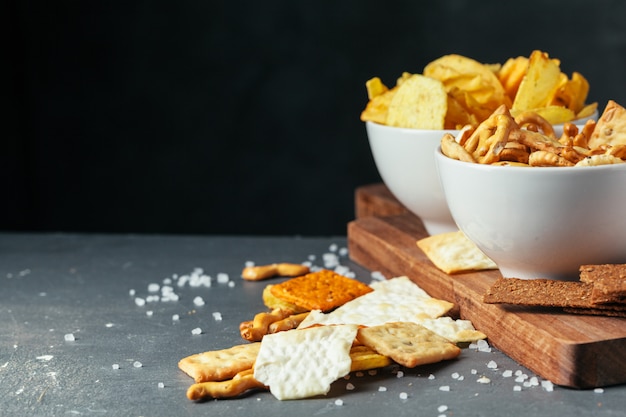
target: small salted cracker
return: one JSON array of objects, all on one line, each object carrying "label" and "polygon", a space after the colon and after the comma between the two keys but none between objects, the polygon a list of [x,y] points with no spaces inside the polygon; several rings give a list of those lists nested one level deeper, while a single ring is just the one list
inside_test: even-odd
[{"label": "small salted cracker", "polygon": [[449,274],[457,273],[467,271],[497,269],[497,265],[489,258],[461,231],[432,235],[417,241],[417,245],[439,269]]},{"label": "small salted cracker", "polygon": [[374,326],[393,321],[410,321],[415,322],[421,319],[441,317],[451,310],[454,305],[447,301],[433,298],[407,277],[403,276],[373,283],[369,286],[373,291],[352,300],[326,314],[318,310],[313,310],[302,322],[298,328],[303,328],[318,324],[328,325],[333,324],[352,324],[368,326]]},{"label": "small salted cracker", "polygon": [[614,101],[610,99],[602,114],[599,119],[593,132],[588,142],[589,149],[599,148],[602,145],[622,145],[626,144],[626,109]]},{"label": "small salted cracker", "polygon": [[300,330],[294,330],[267,335],[263,339],[254,367],[254,379],[269,387],[271,393],[279,400],[285,400],[305,398],[328,393],[332,382],[348,374],[351,369],[351,362],[350,351],[357,333],[358,326],[351,325],[341,326],[321,326]]},{"label": "small salted cracker", "polygon": [[278,284],[274,285],[270,288],[272,295],[284,301],[294,304],[307,310],[316,310],[329,311],[355,298],[372,291],[369,286],[357,280],[343,276],[331,270],[323,269],[299,277],[293,278]]},{"label": "small salted cracker", "polygon": [[184,358],[179,361],[178,365],[180,369],[195,380],[195,382],[222,381],[232,378],[240,372],[251,368],[255,361],[261,346],[259,342],[238,345],[225,349],[205,352],[192,355]]},{"label": "small salted cracker", "polygon": [[381,354],[389,357],[398,363],[406,367],[411,368],[421,365],[434,363],[455,358],[461,353],[461,349],[453,343],[422,326],[412,322],[395,322],[377,326],[360,328],[357,337],[360,342]]},{"label": "small salted cracker", "polygon": [[470,320],[456,319],[456,320],[448,316],[428,319],[422,319],[416,322],[440,336],[454,343],[470,343],[487,338],[485,334],[475,329],[471,321]]}]

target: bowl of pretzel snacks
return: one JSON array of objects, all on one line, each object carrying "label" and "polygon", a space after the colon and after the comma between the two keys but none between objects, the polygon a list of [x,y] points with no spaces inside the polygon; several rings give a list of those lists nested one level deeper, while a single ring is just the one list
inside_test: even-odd
[{"label": "bowl of pretzel snacks", "polygon": [[460,55],[446,55],[427,64],[421,73],[402,73],[393,87],[387,87],[377,76],[365,82],[369,100],[360,117],[365,124],[371,152],[381,179],[393,195],[410,211],[421,219],[427,231],[431,235],[458,230],[447,204],[438,176],[433,155],[445,133],[457,136],[461,130],[485,122],[500,106],[505,106],[514,117],[523,117],[530,111],[552,125],[559,135],[566,124],[582,127],[586,120],[597,120],[597,103],[586,104],[590,83],[577,71],[569,76],[560,71],[560,61],[550,58],[546,52],[533,51],[529,57],[510,58],[503,64],[484,64]]},{"label": "bowl of pretzel snacks", "polygon": [[552,125],[536,113],[528,112],[513,116],[506,107],[499,108],[487,119],[476,127],[461,130],[457,135],[443,134],[440,148],[435,151],[435,160],[448,206],[456,223],[464,234],[496,264],[505,278],[570,280],[578,277],[580,265],[626,263],[626,224],[624,210],[626,206],[626,109],[611,99],[606,106],[598,121],[589,120],[582,127],[566,123],[558,136]]}]

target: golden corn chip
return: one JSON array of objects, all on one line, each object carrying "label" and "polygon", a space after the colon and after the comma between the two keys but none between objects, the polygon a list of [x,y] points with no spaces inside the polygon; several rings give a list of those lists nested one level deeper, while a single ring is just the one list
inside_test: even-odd
[{"label": "golden corn chip", "polygon": [[387,125],[392,126],[408,128],[425,129],[443,129],[445,118],[447,111],[447,95],[441,82],[418,74],[414,74],[403,80],[397,89],[389,105],[387,116]]},{"label": "golden corn chip", "polygon": [[374,77],[366,82],[366,89],[370,100],[382,94],[387,91],[388,91],[388,87],[384,85],[379,77]]}]

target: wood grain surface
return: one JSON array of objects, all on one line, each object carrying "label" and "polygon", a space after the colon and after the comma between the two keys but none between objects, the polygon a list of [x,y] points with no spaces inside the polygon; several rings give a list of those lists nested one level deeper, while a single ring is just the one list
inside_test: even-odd
[{"label": "wood grain surface", "polygon": [[626,319],[568,314],[556,309],[494,305],[482,303],[482,297],[490,285],[501,275],[495,270],[449,275],[436,268],[416,244],[417,240],[428,235],[420,219],[406,210],[380,183],[358,188],[355,194],[357,218],[348,224],[348,246],[351,259],[373,271],[380,271],[388,277],[405,275],[434,297],[444,299],[456,303],[452,315],[472,321],[475,327],[486,334],[490,343],[530,370],[558,385],[582,389],[602,387],[626,382]]}]

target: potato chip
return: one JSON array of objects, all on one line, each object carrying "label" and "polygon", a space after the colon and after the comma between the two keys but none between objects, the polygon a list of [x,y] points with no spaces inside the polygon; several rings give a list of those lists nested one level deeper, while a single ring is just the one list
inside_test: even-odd
[{"label": "potato chip", "polygon": [[496,73],[507,95],[512,103],[515,98],[521,82],[525,75],[528,67],[528,58],[521,56],[514,58],[510,58],[505,62],[497,73]]},{"label": "potato chip", "polygon": [[550,97],[557,88],[561,79],[560,64],[558,60],[550,59],[547,53],[536,50],[531,53],[529,60],[528,68],[516,94],[512,109],[521,111],[537,109],[546,106]]},{"label": "potato chip", "polygon": [[432,235],[417,241],[417,245],[438,268],[447,273],[451,274],[465,271],[497,269],[497,265],[489,258],[461,231],[455,231],[436,235]]},{"label": "potato chip", "polygon": [[387,120],[386,124],[390,126],[421,129],[443,129],[447,108],[447,95],[441,82],[418,74],[414,74],[403,80],[398,86],[396,91],[391,100],[387,114]]},{"label": "potato chip", "polygon": [[511,115],[515,117],[523,112],[530,111],[539,115],[551,124],[560,124],[574,120],[576,118],[576,114],[570,108],[554,105],[547,106],[529,110],[511,109]]}]

